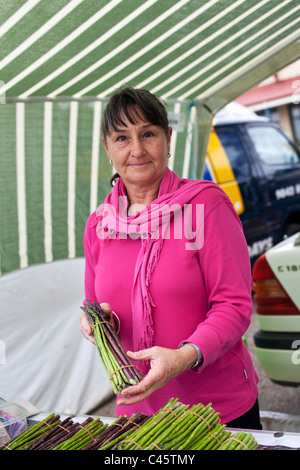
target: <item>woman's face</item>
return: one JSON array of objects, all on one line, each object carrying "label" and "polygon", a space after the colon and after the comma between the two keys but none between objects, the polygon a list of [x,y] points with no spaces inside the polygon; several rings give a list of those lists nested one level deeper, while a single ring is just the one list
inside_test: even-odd
[{"label": "woman's face", "polygon": [[159,184],[167,166],[167,158],[170,148],[170,141],[172,130],[170,127],[167,137],[163,128],[152,124],[146,120],[136,118],[136,124],[132,124],[126,119],[124,119],[125,126],[121,126],[116,131],[112,130],[105,140],[102,137],[102,141],[110,161],[111,159],[115,169],[122,178],[126,187],[131,185],[149,188],[154,187]]}]

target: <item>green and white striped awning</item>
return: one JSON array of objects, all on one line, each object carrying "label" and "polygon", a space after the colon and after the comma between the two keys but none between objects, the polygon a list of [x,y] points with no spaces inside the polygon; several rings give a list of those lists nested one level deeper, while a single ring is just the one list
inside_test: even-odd
[{"label": "green and white striped awning", "polygon": [[114,90],[125,85],[147,88],[165,100],[172,121],[177,123],[174,134],[171,166],[179,175],[200,178],[209,130],[214,113],[256,84],[300,57],[299,1],[295,0],[109,0],[0,0],[0,127],[0,274],[41,262],[82,256],[82,237],[85,220],[109,190],[110,166],[99,143],[101,116],[104,103]]},{"label": "green and white striped awning", "polygon": [[185,100],[205,100],[216,93],[223,87],[239,78],[299,39],[299,14],[300,6],[298,0],[179,0],[112,0],[108,1],[94,0],[1,0],[1,24],[0,28],[1,46],[1,77],[7,97],[18,97],[22,98],[75,96],[80,97],[107,97],[117,88],[126,83],[150,89],[166,99]]}]

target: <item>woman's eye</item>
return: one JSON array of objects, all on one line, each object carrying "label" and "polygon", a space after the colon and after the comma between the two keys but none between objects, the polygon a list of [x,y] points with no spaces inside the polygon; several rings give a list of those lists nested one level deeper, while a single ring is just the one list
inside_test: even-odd
[{"label": "woman's eye", "polygon": [[153,133],[149,131],[147,132],[143,135],[147,138],[154,136],[153,135]]},{"label": "woman's eye", "polygon": [[118,136],[116,140],[120,142],[124,142],[122,141],[126,140],[126,136],[122,135],[121,135],[119,136]]}]

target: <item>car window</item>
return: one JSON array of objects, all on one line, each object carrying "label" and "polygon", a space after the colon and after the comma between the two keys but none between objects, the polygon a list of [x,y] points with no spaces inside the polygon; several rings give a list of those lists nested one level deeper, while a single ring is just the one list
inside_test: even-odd
[{"label": "car window", "polygon": [[229,160],[231,164],[232,169],[236,178],[244,176],[248,176],[250,172],[249,168],[249,164],[242,144],[240,139],[238,135],[235,131],[231,130],[215,129],[217,130],[217,134],[220,140]]},{"label": "car window", "polygon": [[248,126],[247,130],[259,157],[264,163],[271,165],[277,165],[299,163],[299,156],[286,137],[277,129],[271,126]]}]

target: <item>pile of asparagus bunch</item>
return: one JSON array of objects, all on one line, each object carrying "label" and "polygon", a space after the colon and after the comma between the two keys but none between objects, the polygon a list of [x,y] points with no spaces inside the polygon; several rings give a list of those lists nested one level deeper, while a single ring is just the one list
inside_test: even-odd
[{"label": "pile of asparagus bunch", "polygon": [[99,303],[95,302],[87,301],[87,305],[82,306],[81,308],[86,314],[93,332],[96,345],[104,368],[109,377],[115,394],[119,393],[128,386],[137,384],[143,377],[143,376],[130,360],[123,347],[118,336],[112,326],[107,316],[103,311]]},{"label": "pile of asparagus bunch", "polygon": [[234,435],[227,429],[225,424],[222,425],[219,420],[219,414],[212,408],[211,403],[205,406],[201,403],[190,407],[178,401],[178,399],[171,398],[165,406],[147,420],[141,428],[135,430],[128,436],[113,447],[113,449],[120,450],[234,450],[255,450],[258,445],[251,433],[247,433],[242,431]]},{"label": "pile of asparagus bunch", "polygon": [[217,449],[232,434],[225,430],[225,425],[219,424],[219,413],[215,412],[210,403],[205,406],[202,404],[194,405],[190,407],[180,402],[176,399],[172,398],[139,429],[135,430],[128,438],[121,441],[113,448],[117,450],[211,450]]},{"label": "pile of asparagus bunch", "polygon": [[81,449],[89,442],[106,429],[108,425],[103,423],[99,417],[95,418],[89,417],[82,423],[74,422],[69,416],[62,421],[59,415],[52,413],[44,419],[22,433],[13,440],[0,448],[2,450],[77,450]]},{"label": "pile of asparagus bunch", "polygon": [[109,425],[102,422],[99,417],[93,418],[88,416],[82,424],[73,421],[70,417],[61,420],[59,415],[52,414],[42,421],[25,431],[13,440],[0,448],[0,450],[134,450],[252,450],[258,449],[258,444],[251,433],[240,431],[234,434],[219,422],[219,414],[212,408],[211,403],[205,406],[201,404],[189,406],[182,403],[177,399],[171,398],[163,407],[150,417],[142,413],[138,413],[130,417],[124,416],[119,417]]},{"label": "pile of asparagus bunch", "polygon": [[43,420],[25,431],[13,440],[0,447],[0,450],[97,450],[102,447],[104,449],[109,449],[133,431],[137,426],[141,426],[149,417],[141,413],[132,417],[122,416],[109,425],[102,422],[99,417],[94,418],[90,417],[86,418],[81,424],[73,421],[70,416],[61,421],[60,416],[52,413]]}]

